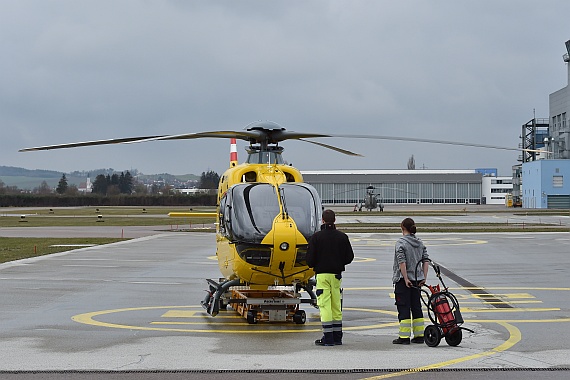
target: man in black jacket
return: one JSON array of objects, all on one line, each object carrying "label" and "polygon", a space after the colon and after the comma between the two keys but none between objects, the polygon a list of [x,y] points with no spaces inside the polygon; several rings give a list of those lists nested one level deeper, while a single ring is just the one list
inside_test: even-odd
[{"label": "man in black jacket", "polygon": [[316,232],[310,239],[306,258],[308,266],[314,269],[316,276],[316,292],[323,332],[323,337],[315,341],[316,346],[333,346],[342,344],[341,278],[346,265],[352,262],[354,255],[350,242],[346,234],[336,229],[335,224],[335,213],[331,210],[323,211],[321,231]]}]

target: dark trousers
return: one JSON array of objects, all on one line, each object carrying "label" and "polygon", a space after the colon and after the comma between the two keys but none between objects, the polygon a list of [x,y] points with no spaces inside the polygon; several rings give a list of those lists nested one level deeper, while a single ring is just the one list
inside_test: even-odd
[{"label": "dark trousers", "polygon": [[409,288],[406,285],[404,279],[400,279],[400,281],[395,284],[395,304],[397,307],[399,321],[411,319],[416,319],[423,318],[420,289],[415,287]]}]

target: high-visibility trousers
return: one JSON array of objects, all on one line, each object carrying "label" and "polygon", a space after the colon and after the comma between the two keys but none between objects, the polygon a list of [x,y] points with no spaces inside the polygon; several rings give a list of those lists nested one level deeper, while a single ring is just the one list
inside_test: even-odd
[{"label": "high-visibility trousers", "polygon": [[338,275],[327,273],[320,273],[316,275],[316,287],[317,303],[320,313],[320,317],[324,332],[342,331],[342,311],[341,280]]}]

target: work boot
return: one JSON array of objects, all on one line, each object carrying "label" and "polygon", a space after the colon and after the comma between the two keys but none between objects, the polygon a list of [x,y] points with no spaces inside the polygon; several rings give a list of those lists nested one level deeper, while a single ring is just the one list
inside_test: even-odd
[{"label": "work boot", "polygon": [[424,337],[422,336],[418,336],[420,337],[415,337],[411,339],[411,343],[422,343],[423,345],[424,341]]},{"label": "work boot", "polygon": [[315,340],[315,345],[320,346],[334,346],[335,344],[334,345],[333,333],[331,332],[326,332],[328,333],[324,333],[322,338],[317,340]]},{"label": "work boot", "polygon": [[343,333],[342,331],[333,331],[333,337],[334,345],[342,345],[342,341]]},{"label": "work boot", "polygon": [[398,337],[397,339],[393,340],[392,344],[398,344],[409,345],[410,343],[410,339],[408,338],[404,338]]}]

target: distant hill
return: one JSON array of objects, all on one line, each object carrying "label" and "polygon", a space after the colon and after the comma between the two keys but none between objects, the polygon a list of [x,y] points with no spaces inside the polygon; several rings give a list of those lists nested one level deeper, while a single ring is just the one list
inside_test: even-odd
[{"label": "distant hill", "polygon": [[[31,190],[39,186],[44,181],[51,187],[56,187],[63,174],[63,172],[36,169],[32,170],[18,167],[0,166],[0,180],[7,186],[16,186],[20,189],[27,190]],[[69,184],[73,184],[77,186],[86,181],[86,176],[84,177],[75,176],[65,173]]]},{"label": "distant hill", "polygon": [[[40,186],[43,180],[51,187],[56,187],[59,181],[64,173],[50,170],[28,169],[18,167],[0,166],[0,180],[7,186],[16,186],[20,189],[29,190]],[[106,175],[115,173],[126,172],[126,170],[115,170],[110,168],[108,169],[101,169],[74,171],[70,173],[65,173],[69,184],[73,184],[79,186],[89,176],[92,182],[98,174],[102,174]],[[161,174],[145,175],[140,173],[135,169],[128,169],[133,176],[138,176],[146,180],[154,180],[163,179],[166,183],[185,182],[191,180],[199,181],[200,177],[192,174],[178,175],[174,175],[166,173]]]},{"label": "distant hill", "polygon": [[63,173],[55,171],[47,170],[41,170],[37,169],[33,170],[17,167],[4,166],[0,166],[0,178],[5,177],[11,176],[16,177],[28,177],[49,178],[56,177],[60,178]]}]

